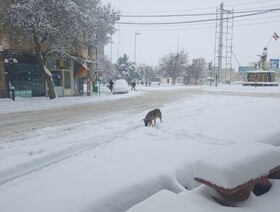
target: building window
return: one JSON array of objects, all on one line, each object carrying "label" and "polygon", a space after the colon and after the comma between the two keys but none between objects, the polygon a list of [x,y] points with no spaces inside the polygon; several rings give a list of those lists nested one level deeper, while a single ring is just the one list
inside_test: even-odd
[{"label": "building window", "polygon": [[71,79],[70,72],[69,71],[65,71],[64,74],[64,88],[69,89],[71,89]]},{"label": "building window", "polygon": [[59,71],[52,71],[52,75],[53,81],[55,86],[62,86],[62,81],[61,72]]}]

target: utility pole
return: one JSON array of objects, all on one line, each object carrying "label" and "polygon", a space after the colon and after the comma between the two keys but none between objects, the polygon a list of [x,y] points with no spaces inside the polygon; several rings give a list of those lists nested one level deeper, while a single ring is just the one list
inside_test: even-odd
[{"label": "utility pole", "polygon": [[[219,8],[217,8],[216,17],[216,26],[215,39],[214,60],[214,64],[213,69],[216,81],[216,85],[219,83],[224,81],[227,82],[231,77],[228,78],[226,73],[231,73],[232,69],[232,45],[233,23],[233,11],[227,10],[224,9],[224,5],[225,4],[221,3]],[[222,66],[225,65],[224,67]]]},{"label": "utility pole", "polygon": [[110,58],[112,64],[113,62],[112,49],[113,41],[111,41],[110,44]]},{"label": "utility pole", "polygon": [[137,59],[136,56],[137,51],[136,50],[137,45],[136,44],[136,38],[139,34],[140,36],[140,33],[136,33],[134,34],[135,38],[134,36],[134,43],[135,41],[134,46],[135,44],[134,49],[135,52],[134,53],[134,57],[135,67],[137,65],[136,62],[137,64],[136,59]]},{"label": "utility pole", "polygon": [[221,6],[220,11],[220,31],[219,48],[219,61],[218,74],[217,79],[219,83],[220,81],[220,77],[222,72],[223,56],[223,38],[224,24],[224,20],[223,22],[224,16],[224,3],[221,3],[220,8]]},{"label": "utility pole", "polygon": [[120,28],[118,28],[118,41],[117,54],[117,61],[119,59],[120,55],[119,56],[120,50]]},{"label": "utility pole", "polygon": [[178,33],[177,42],[177,53],[179,53],[179,42],[180,40],[179,35]]},{"label": "utility pole", "polygon": [[219,37],[219,41],[218,58],[218,68],[217,79],[219,83],[220,81],[222,69],[223,50],[223,17],[224,9],[224,5],[225,4],[221,3],[220,8],[220,24]]}]

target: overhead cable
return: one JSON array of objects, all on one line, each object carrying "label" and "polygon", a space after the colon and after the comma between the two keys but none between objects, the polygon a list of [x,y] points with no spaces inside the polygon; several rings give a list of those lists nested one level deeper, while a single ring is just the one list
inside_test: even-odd
[{"label": "overhead cable", "polygon": [[[218,20],[217,18],[212,18],[210,19],[202,19],[198,20],[184,21],[164,22],[116,22],[117,24],[126,25],[167,25],[184,24],[197,23],[206,22],[210,22]],[[274,9],[258,10],[258,11],[247,14],[245,14],[233,16],[233,18],[240,18],[245,17],[252,16],[269,13],[272,12],[279,11],[280,9],[280,8],[276,8]],[[228,19],[226,18],[225,18],[223,19]]]}]

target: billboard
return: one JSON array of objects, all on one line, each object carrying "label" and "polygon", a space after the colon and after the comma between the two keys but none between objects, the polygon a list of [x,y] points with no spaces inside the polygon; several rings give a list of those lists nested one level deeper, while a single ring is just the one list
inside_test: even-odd
[{"label": "billboard", "polygon": [[250,66],[239,66],[238,71],[240,73],[245,73],[249,71],[254,70],[254,68]]},{"label": "billboard", "polygon": [[279,70],[279,59],[270,59],[270,69],[275,70],[273,71]]}]

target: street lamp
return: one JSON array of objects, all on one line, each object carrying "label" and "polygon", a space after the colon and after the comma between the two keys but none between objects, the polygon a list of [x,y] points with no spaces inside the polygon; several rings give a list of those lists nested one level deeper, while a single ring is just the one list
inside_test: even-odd
[{"label": "street lamp", "polygon": [[7,71],[8,81],[8,85],[7,87],[9,92],[11,89],[12,95],[12,100],[15,101],[15,89],[13,85],[14,72],[13,68],[14,64],[18,63],[17,59],[14,57],[16,56],[14,52],[11,58],[11,55],[8,59],[7,57],[4,59],[4,63],[8,65],[8,67],[9,67]]},{"label": "street lamp", "polygon": [[135,48],[134,57],[135,65],[137,65],[136,58],[136,36],[141,34],[139,33],[135,33]]}]

